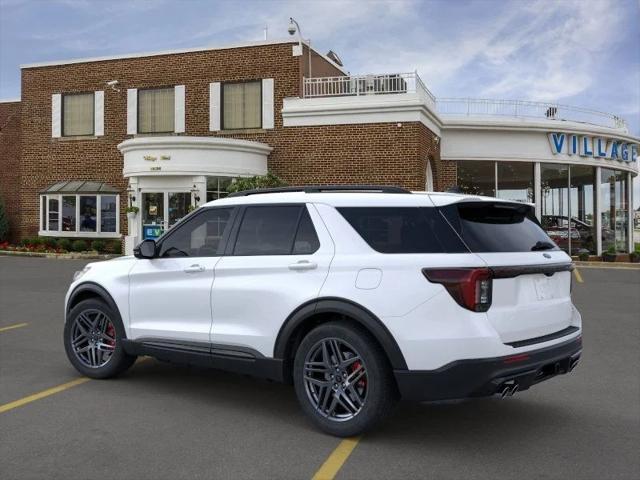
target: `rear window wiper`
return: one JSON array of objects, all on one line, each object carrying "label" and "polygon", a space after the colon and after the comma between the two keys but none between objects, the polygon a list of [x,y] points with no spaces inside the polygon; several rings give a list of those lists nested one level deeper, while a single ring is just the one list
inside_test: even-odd
[{"label": "rear window wiper", "polygon": [[535,245],[531,247],[531,251],[536,251],[547,250],[555,248],[556,247],[552,244],[548,242],[544,241],[537,241]]}]

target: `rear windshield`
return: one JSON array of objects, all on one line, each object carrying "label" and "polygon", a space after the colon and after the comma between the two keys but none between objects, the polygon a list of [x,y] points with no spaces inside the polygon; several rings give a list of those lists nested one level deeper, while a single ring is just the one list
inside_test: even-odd
[{"label": "rear windshield", "polygon": [[469,253],[463,243],[435,208],[421,207],[343,207],[338,210],[370,247],[379,252],[392,254],[405,253]]},{"label": "rear windshield", "polygon": [[535,217],[532,206],[499,202],[464,202],[447,206],[440,209],[444,215],[458,233],[469,249],[473,252],[521,252],[551,250],[558,250],[557,246],[546,234]]}]

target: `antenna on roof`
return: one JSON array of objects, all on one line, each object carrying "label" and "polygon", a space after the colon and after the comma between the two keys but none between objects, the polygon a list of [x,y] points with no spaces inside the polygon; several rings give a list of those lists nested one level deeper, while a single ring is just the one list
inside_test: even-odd
[{"label": "antenna on roof", "polygon": [[267,41],[268,39],[268,25],[265,25],[263,30],[264,32],[264,40]]}]

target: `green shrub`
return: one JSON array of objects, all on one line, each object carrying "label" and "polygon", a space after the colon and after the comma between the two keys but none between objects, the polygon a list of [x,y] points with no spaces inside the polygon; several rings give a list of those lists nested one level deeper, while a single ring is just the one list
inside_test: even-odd
[{"label": "green shrub", "polygon": [[91,249],[101,253],[105,251],[106,244],[104,240],[95,240],[91,242]]},{"label": "green shrub", "polygon": [[63,238],[58,241],[58,247],[62,249],[67,251],[71,251],[72,247],[72,241],[66,238]]},{"label": "green shrub", "polygon": [[106,244],[104,248],[105,253],[113,254],[117,254],[121,252],[122,251],[122,247],[120,245],[120,240],[112,240]]},{"label": "green shrub", "polygon": [[54,238],[46,237],[40,237],[41,244],[45,246],[50,249],[56,249],[58,246],[58,240]]},{"label": "green shrub", "polygon": [[232,183],[228,185],[227,190],[229,193],[247,190],[278,187],[287,185],[285,182],[275,175],[271,173],[267,173],[266,175],[250,177],[251,178],[236,178]]},{"label": "green shrub", "polygon": [[0,242],[8,241],[9,231],[9,225],[8,218],[3,201],[0,197]]},{"label": "green shrub", "polygon": [[584,261],[588,261],[590,256],[589,252],[580,252],[578,255],[579,260]]},{"label": "green shrub", "polygon": [[74,252],[82,252],[87,250],[87,242],[84,240],[79,240],[81,239],[73,241],[71,247]]},{"label": "green shrub", "polygon": [[26,237],[19,242],[19,245],[25,247],[28,245],[34,244],[32,243],[33,239],[29,237]]}]

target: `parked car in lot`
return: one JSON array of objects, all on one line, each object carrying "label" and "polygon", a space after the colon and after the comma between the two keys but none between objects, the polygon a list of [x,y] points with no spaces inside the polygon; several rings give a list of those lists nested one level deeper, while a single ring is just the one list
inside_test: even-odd
[{"label": "parked car in lot", "polygon": [[571,259],[546,236],[529,205],[482,197],[439,193],[419,194],[392,187],[297,187],[241,192],[198,208],[156,241],[144,240],[132,256],[89,265],[77,273],[66,296],[64,342],[69,361],[82,373],[93,378],[110,378],[126,370],[139,355],[218,368],[293,383],[302,408],[317,426],[333,435],[348,436],[363,432],[385,417],[399,397],[420,401],[452,399],[497,395],[507,396],[574,368],[581,355],[581,317],[571,302]]}]

